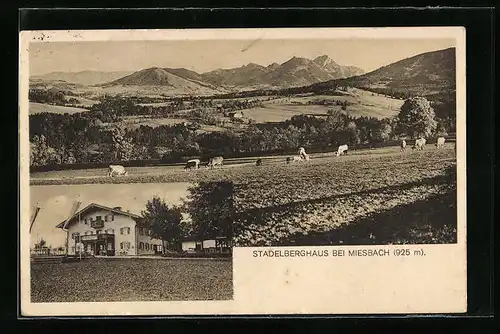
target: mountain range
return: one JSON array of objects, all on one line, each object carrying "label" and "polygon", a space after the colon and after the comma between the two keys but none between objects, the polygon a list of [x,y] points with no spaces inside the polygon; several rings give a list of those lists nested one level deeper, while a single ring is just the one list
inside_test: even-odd
[{"label": "mountain range", "polygon": [[69,83],[78,84],[88,86],[96,85],[106,83],[128,75],[132,73],[132,71],[113,71],[109,72],[103,71],[94,71],[86,70],[88,71],[74,72],[53,72],[41,75],[33,76],[29,79],[41,80],[46,81],[63,81]]},{"label": "mountain range", "polygon": [[211,89],[220,93],[220,88],[230,90],[235,89],[266,88],[283,88],[307,85],[328,80],[348,77],[365,73],[362,69],[352,66],[341,66],[324,54],[312,60],[305,58],[294,57],[281,64],[275,63],[265,66],[252,63],[236,68],[226,69],[219,69],[203,73],[199,73],[183,68],[167,68],[153,67],[134,72],[107,72],[87,71],[75,73],[63,72],[53,72],[45,75],[32,77],[33,79],[56,80],[92,86],[96,85],[104,87],[123,86],[162,86],[168,89],[180,90],[184,89],[188,92]]},{"label": "mountain range", "polygon": [[169,68],[153,67],[134,72],[99,72],[87,71],[75,73],[55,72],[32,78],[40,80],[62,80],[68,83],[99,86],[108,91],[154,90],[158,92],[168,92],[172,94],[194,94],[213,95],[227,92],[270,89],[291,89],[298,92],[313,92],[320,93],[345,85],[381,92],[385,94],[404,93],[427,96],[440,100],[454,101],[455,85],[455,47],[442,50],[423,53],[393,63],[367,73],[356,67],[340,65],[325,55],[310,59],[294,57],[281,64],[275,63],[265,66],[252,63],[236,68],[215,70],[201,74],[184,68]]}]

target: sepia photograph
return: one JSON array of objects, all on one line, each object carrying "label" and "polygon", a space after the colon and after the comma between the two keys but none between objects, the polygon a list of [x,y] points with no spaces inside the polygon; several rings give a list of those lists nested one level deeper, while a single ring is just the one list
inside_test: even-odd
[{"label": "sepia photograph", "polygon": [[[109,314],[112,302],[169,302],[149,308],[126,304],[121,312],[197,314],[307,313],[434,310],[436,306],[416,297],[410,301],[410,291],[442,297],[443,309],[461,309],[466,296],[465,273],[465,31],[457,27],[425,28],[130,30],[26,33],[21,54],[21,186],[26,190],[21,201],[21,250],[30,263],[20,272],[31,303],[82,303],[69,311],[51,306],[43,311],[53,314]],[[415,272],[433,272],[435,281],[411,282]],[[359,303],[330,304],[329,300],[349,300],[359,295]],[[332,285],[328,293],[310,286],[317,279],[318,285]],[[395,265],[404,254],[418,262]],[[458,260],[448,267],[440,265],[450,257]],[[93,303],[103,303],[107,308],[92,309]],[[438,257],[435,246],[447,248]],[[394,282],[395,276],[413,286]],[[376,278],[370,283],[363,281],[367,276]],[[365,254],[383,255],[374,260]],[[397,304],[386,299],[400,297]]]},{"label": "sepia photograph", "polygon": [[48,186],[31,186],[30,193],[33,208],[30,232],[31,238],[31,299],[32,303],[63,302],[160,301],[177,300],[232,300],[232,248],[231,244],[232,214],[232,184],[227,183],[210,183],[120,184]]},{"label": "sepia photograph", "polygon": [[454,39],[399,39],[263,40],[138,41],[36,43],[31,46],[29,87],[30,167],[32,182],[42,184],[100,182],[120,175],[131,182],[182,181],[206,178],[213,180],[231,179],[235,184],[235,246],[335,245],[456,243],[457,239],[456,203],[456,54]]}]

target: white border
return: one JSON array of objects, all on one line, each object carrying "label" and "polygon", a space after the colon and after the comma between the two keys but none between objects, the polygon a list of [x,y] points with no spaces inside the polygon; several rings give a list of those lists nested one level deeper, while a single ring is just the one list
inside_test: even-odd
[{"label": "white border", "polygon": [[[21,288],[21,313],[26,316],[137,315],[283,314],[408,313],[441,313],[466,311],[466,114],[465,29],[461,27],[400,27],[394,28],[313,28],[261,29],[183,29],[171,30],[27,31],[20,32],[20,123],[19,134],[20,178]],[[29,213],[29,154],[22,154],[29,152],[28,125],[29,46],[33,42],[40,43],[74,41],[180,40],[243,39],[334,39],[438,39],[451,38],[456,39],[457,149],[458,244],[454,245],[429,245],[417,246],[434,255],[426,258],[427,264],[434,262],[432,270],[446,266],[454,273],[453,280],[441,282],[442,287],[449,286],[452,291],[440,298],[440,289],[426,297],[434,299],[431,304],[424,302],[420,296],[411,294],[410,288],[398,290],[401,295],[390,302],[369,297],[365,301],[362,295],[345,297],[344,305],[338,305],[328,300],[311,299],[304,295],[302,299],[293,298],[294,295],[299,296],[304,288],[303,282],[297,285],[297,291],[278,284],[270,293],[283,293],[291,297],[289,300],[265,299],[257,290],[255,278],[244,275],[250,273],[263,275],[267,273],[256,271],[260,263],[250,261],[249,255],[252,249],[236,248],[234,254],[235,299],[231,301],[203,301],[108,303],[47,303],[35,304],[30,302]],[[410,270],[419,268],[413,263],[401,272],[402,278]],[[376,272],[370,272],[367,264],[362,274],[367,279]],[[260,282],[274,280],[274,276],[259,278]],[[302,274],[301,268],[298,264],[293,268]],[[372,289],[383,289],[377,285],[372,284]],[[393,270],[399,269],[398,264],[394,263]],[[350,305],[357,297],[360,302]],[[353,276],[353,263],[349,267]],[[432,271],[422,274],[432,275]]]}]

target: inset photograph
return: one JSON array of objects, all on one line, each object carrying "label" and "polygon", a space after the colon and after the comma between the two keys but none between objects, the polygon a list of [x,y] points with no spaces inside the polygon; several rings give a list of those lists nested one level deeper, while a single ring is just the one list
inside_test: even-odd
[{"label": "inset photograph", "polygon": [[156,301],[227,300],[233,299],[232,258],[233,187],[231,182],[201,182],[197,183],[133,184],[100,184],[45,186],[30,186],[30,193],[32,210],[30,226],[31,282],[31,303],[71,302]]}]

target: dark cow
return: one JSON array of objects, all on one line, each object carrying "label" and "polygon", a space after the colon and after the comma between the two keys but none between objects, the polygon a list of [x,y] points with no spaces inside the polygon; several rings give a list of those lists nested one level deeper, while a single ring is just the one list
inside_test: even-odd
[{"label": "dark cow", "polygon": [[218,165],[222,167],[223,165],[223,157],[219,156],[210,159],[207,165],[207,168],[211,168],[212,169],[216,166]]},{"label": "dark cow", "polygon": [[197,169],[199,168],[200,160],[198,159],[194,159],[187,161],[187,162],[184,168],[186,170]]}]

